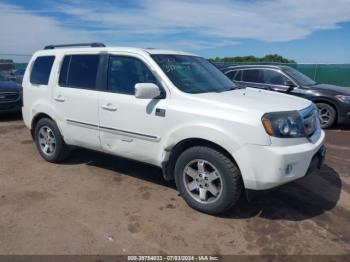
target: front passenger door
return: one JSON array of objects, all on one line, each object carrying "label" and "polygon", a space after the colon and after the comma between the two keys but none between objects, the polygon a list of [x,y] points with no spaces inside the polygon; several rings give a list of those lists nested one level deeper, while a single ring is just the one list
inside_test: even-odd
[{"label": "front passenger door", "polygon": [[286,93],[287,92],[290,90],[290,86],[287,85],[291,80],[279,71],[268,69],[266,69],[262,72],[264,72],[264,83],[270,90],[280,92]]},{"label": "front passenger door", "polygon": [[245,86],[243,82],[242,81],[242,70],[231,70],[233,71],[229,71],[224,74],[231,80],[240,88],[244,88]]},{"label": "front passenger door", "polygon": [[[100,137],[103,150],[109,153],[157,165],[160,158],[160,143],[161,139],[164,135],[166,104],[166,99],[139,99],[135,97],[135,85],[138,83],[154,83],[160,86],[155,76],[145,63],[139,58],[135,56],[117,55],[111,55],[108,62],[107,77],[107,86],[105,92],[101,92],[99,113],[100,121]],[[164,112],[164,114],[159,114],[159,112]]]}]

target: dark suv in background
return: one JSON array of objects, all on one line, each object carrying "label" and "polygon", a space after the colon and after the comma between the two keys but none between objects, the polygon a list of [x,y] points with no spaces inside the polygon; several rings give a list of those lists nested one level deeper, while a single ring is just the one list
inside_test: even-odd
[{"label": "dark suv in background", "polygon": [[0,114],[2,113],[17,112],[21,110],[22,104],[22,86],[21,86],[14,81],[10,80],[7,76],[0,72]]},{"label": "dark suv in background", "polygon": [[320,84],[295,69],[288,66],[278,65],[250,65],[248,66],[231,66],[220,69],[239,87],[250,87],[280,92],[302,97],[313,101],[317,106],[319,110],[322,128],[326,128],[330,127],[334,124],[350,123],[350,88],[326,84]]}]

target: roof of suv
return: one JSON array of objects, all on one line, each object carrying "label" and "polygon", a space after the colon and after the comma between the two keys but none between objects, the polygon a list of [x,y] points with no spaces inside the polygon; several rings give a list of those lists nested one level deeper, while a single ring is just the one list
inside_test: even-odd
[{"label": "roof of suv", "polygon": [[143,54],[147,53],[152,55],[154,54],[158,54],[181,55],[185,55],[196,56],[196,55],[189,53],[178,51],[172,50],[168,50],[149,48],[124,47],[66,47],[62,48],[58,47],[60,48],[45,49],[37,51],[36,54],[40,55],[41,54],[63,54],[68,52],[71,53],[83,53],[92,51],[95,52],[128,52],[132,53]]},{"label": "roof of suv", "polygon": [[225,71],[230,70],[245,69],[254,68],[258,68],[279,69],[285,69],[289,68],[289,66],[283,65],[263,65],[259,64],[261,65],[239,65],[229,66],[222,69]]}]

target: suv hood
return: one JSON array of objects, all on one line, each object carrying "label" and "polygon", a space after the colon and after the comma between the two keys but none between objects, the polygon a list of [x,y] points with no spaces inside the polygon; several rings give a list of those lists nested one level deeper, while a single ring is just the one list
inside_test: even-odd
[{"label": "suv hood", "polygon": [[327,84],[317,84],[312,86],[312,88],[316,90],[328,91],[330,94],[339,95],[350,95],[350,87],[346,87],[333,85]]},{"label": "suv hood", "polygon": [[286,111],[301,110],[311,105],[312,102],[308,100],[296,97],[291,95],[287,95],[271,91],[262,90],[253,88],[248,88],[244,89],[236,89],[231,91],[219,93],[211,93],[195,94],[199,98],[205,100],[206,103],[218,106],[228,107],[236,110],[250,112],[254,112],[263,115],[264,113],[273,112]]}]

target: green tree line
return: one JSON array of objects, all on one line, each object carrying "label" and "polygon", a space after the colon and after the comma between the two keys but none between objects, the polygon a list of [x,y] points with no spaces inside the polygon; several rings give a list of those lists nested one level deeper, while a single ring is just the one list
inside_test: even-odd
[{"label": "green tree line", "polygon": [[261,58],[253,56],[245,56],[225,57],[217,57],[213,59],[210,59],[211,62],[218,63],[295,63],[293,64],[298,63],[294,60],[285,58],[283,56],[276,54],[268,54]]},{"label": "green tree line", "polygon": [[9,59],[0,59],[0,63],[13,63],[13,60]]}]

